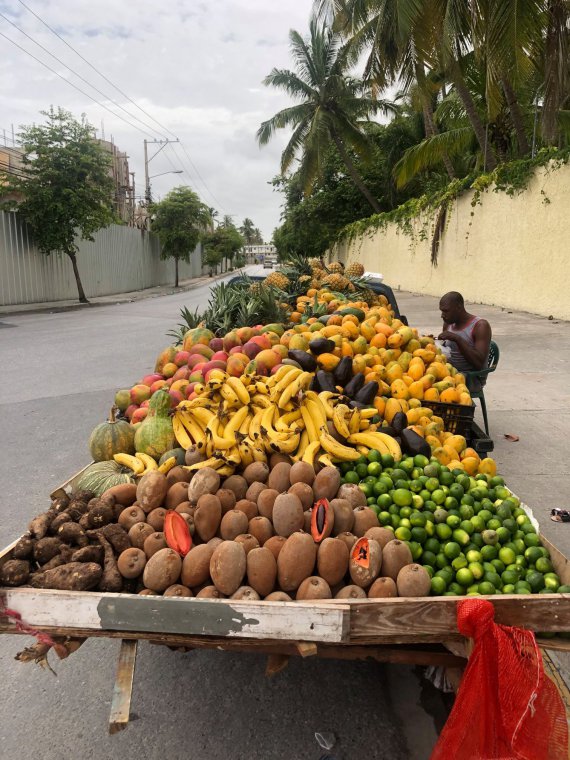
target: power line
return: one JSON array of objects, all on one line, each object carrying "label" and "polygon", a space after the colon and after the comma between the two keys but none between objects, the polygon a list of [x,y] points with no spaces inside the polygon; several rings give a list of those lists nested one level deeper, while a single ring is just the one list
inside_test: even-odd
[{"label": "power line", "polygon": [[[153,137],[157,130],[147,124],[138,117],[132,114],[106,94],[91,83],[80,74],[73,69],[49,50],[7,17],[7,16],[0,11],[0,17],[4,19],[22,34],[50,56],[61,65],[94,90],[105,99],[110,101],[115,106],[123,111],[130,117],[135,119],[153,132],[143,132]],[[115,114],[121,118],[120,114]]]},{"label": "power line", "polygon": [[133,100],[121,89],[115,84],[78,51],[42,18],[21,0],[17,1],[48,29],[91,68],[95,72],[145,115],[161,127],[165,131],[177,139],[175,134],[150,114]]},{"label": "power line", "polygon": [[190,164],[193,168],[196,174],[202,183],[202,184],[216,205],[225,213],[226,211],[223,206],[210,190],[206,183],[202,177],[198,169],[192,160],[183,142],[180,142],[182,149],[188,160]]}]

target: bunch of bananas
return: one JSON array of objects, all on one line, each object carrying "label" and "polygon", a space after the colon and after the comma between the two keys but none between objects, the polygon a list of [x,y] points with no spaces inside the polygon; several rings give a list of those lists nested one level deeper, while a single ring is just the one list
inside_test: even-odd
[{"label": "bunch of bananas", "polygon": [[169,457],[160,466],[153,457],[145,453],[138,452],[134,455],[123,453],[115,454],[113,458],[119,464],[131,470],[137,476],[143,476],[147,471],[156,470],[164,474],[168,473],[176,464],[176,457]]},{"label": "bunch of bananas", "polygon": [[[271,377],[244,375],[240,378],[229,376],[221,370],[212,370],[207,383],[196,388],[197,398],[179,403],[173,418],[174,433],[180,446],[186,449],[193,447],[203,456],[203,460],[189,466],[192,471],[210,466],[223,475],[232,474],[238,466],[242,468],[255,461],[266,461],[272,453],[288,454],[293,461],[305,461],[314,466],[317,462],[327,465],[358,459],[363,452],[374,448],[400,459],[401,453],[397,442],[385,434],[376,431],[370,420],[376,413],[375,409],[352,409],[339,402],[340,395],[329,392],[318,393],[309,390],[314,374],[291,366],[283,366]],[[329,431],[329,420],[334,425],[334,429],[349,445],[342,443]]]}]

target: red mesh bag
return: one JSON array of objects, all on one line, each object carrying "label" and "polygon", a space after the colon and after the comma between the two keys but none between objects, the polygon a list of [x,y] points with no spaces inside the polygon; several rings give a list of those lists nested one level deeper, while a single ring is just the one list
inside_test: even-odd
[{"label": "red mesh bag", "polygon": [[474,639],[474,647],[459,688],[454,706],[429,760],[568,760],[568,725],[564,706],[554,684],[544,673],[542,658],[533,634],[525,630],[494,623],[494,606],[487,600],[473,598],[459,602],[457,617],[458,630],[466,637]]}]

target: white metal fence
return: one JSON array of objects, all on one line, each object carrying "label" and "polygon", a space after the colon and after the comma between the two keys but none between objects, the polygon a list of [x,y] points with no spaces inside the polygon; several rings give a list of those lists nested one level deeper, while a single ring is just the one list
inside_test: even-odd
[{"label": "white metal fence", "polygon": [[[157,237],[141,230],[119,225],[113,225],[96,233],[94,242],[80,241],[77,261],[86,296],[93,297],[133,291],[160,285],[174,284],[174,260],[160,260],[160,245]],[[37,250],[25,225],[15,212],[0,212],[0,306],[68,300],[77,298],[77,290],[71,262],[67,256],[58,254],[44,255]],[[180,262],[179,280],[202,276],[201,251],[198,246],[188,263]]]}]

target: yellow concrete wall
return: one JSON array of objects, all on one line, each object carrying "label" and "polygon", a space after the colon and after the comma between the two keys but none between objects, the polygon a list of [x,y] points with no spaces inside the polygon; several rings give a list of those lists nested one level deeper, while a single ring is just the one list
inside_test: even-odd
[{"label": "yellow concrete wall", "polygon": [[437,296],[451,290],[460,291],[468,302],[483,303],[570,320],[570,164],[555,170],[539,170],[524,193],[510,198],[503,192],[488,191],[482,195],[480,204],[471,207],[472,193],[462,195],[450,214],[439,252],[439,263],[435,269],[430,262],[431,224],[427,242],[398,231],[395,225],[337,246],[331,256],[342,261],[360,261],[368,271],[382,273],[387,284],[396,289]]}]

